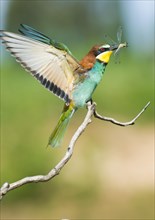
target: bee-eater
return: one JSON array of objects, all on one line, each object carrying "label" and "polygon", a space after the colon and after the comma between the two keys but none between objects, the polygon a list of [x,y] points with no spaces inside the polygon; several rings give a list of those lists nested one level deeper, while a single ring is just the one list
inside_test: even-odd
[{"label": "bee-eater", "polygon": [[76,110],[81,107],[84,107],[89,100],[91,100],[94,91],[96,87],[100,82],[111,55],[114,51],[121,47],[125,47],[127,43],[116,45],[118,44],[108,45],[110,44],[97,45],[93,46],[86,56],[79,62],[75,58],[70,51],[67,46],[52,39],[51,39],[38,31],[26,25],[21,24],[21,26],[19,30],[22,35],[17,34],[10,32],[5,31],[1,31],[1,38],[7,49],[25,69],[31,73],[43,86],[60,98],[64,100],[65,104],[61,115],[57,125],[51,135],[49,139],[48,145],[55,147],[60,145],[62,141],[66,128],[71,118]]}]

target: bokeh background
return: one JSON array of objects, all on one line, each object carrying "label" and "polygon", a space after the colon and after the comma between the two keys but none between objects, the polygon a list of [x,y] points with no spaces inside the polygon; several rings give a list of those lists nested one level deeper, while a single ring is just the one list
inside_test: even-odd
[{"label": "bokeh background", "polygon": [[[24,23],[37,29],[50,37],[66,44],[75,56],[80,60],[95,43],[105,43],[105,34],[109,35],[112,39],[117,41],[116,35],[118,27],[122,24],[123,30],[123,39],[129,43],[129,47],[121,51],[120,62],[116,64],[114,56],[107,68],[102,82],[98,87],[93,96],[99,113],[123,121],[127,121],[133,118],[149,100],[151,105],[133,126],[123,128],[112,124],[94,119],[85,132],[77,141],[73,157],[57,177],[50,182],[26,185],[7,194],[1,202],[1,219],[60,219],[64,218],[73,219],[143,219],[147,220],[154,219],[154,99],[153,95],[154,77],[154,1],[149,0],[143,1],[71,1],[12,0],[1,0],[1,29],[17,32],[20,23]],[[81,109],[76,113],[70,124],[62,147],[56,149],[46,148],[47,140],[59,117],[63,106],[63,102],[46,90],[23,69],[5,50],[1,44],[1,185],[6,181],[10,183],[27,176],[39,174],[46,174],[63,156],[71,137],[85,116],[87,110]]]}]

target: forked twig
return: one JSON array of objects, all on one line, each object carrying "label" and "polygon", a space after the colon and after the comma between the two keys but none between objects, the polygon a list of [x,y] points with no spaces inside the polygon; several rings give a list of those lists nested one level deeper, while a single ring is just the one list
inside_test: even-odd
[{"label": "forked twig", "polygon": [[50,170],[48,174],[44,175],[38,175],[34,176],[26,177],[22,179],[17,181],[10,184],[6,182],[7,183],[4,183],[0,189],[0,199],[10,191],[17,188],[29,183],[45,182],[50,180],[60,173],[61,170],[69,160],[71,157],[73,153],[75,145],[76,142],[79,137],[84,131],[88,125],[90,122],[91,124],[91,119],[93,115],[97,118],[102,120],[109,121],[117,125],[124,126],[130,125],[134,124],[137,119],[146,109],[149,106],[150,102],[148,103],[147,104],[135,118],[129,122],[122,123],[115,120],[115,119],[102,116],[97,113],[96,108],[96,104],[94,103],[88,102],[87,105],[88,110],[85,118],[81,125],[80,125],[75,133],[72,138],[70,142],[66,152],[64,156],[61,160],[55,167]]},{"label": "forked twig", "polygon": [[96,108],[94,112],[94,117],[99,119],[101,120],[108,121],[114,124],[121,126],[127,126],[135,124],[135,122],[146,109],[150,104],[150,102],[148,102],[144,107],[138,114],[137,116],[136,114],[136,118],[135,116],[131,121],[127,122],[120,122],[112,118],[99,115],[96,110]]}]

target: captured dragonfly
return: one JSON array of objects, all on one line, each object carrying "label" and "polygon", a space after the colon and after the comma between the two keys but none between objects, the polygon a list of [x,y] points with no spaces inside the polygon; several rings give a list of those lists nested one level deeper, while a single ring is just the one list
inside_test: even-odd
[{"label": "captured dragonfly", "polygon": [[117,34],[117,39],[118,43],[116,43],[118,46],[114,54],[115,55],[119,53],[117,52],[119,52],[121,48],[126,47],[128,46],[127,42],[121,43],[123,30],[122,31],[122,27],[121,25],[118,29]]},{"label": "captured dragonfly", "polygon": [[128,47],[128,43],[127,42],[121,43],[122,39],[122,37],[123,31],[122,26],[119,26],[118,30],[117,31],[117,42],[112,39],[109,35],[105,35],[106,41],[108,41],[110,45],[111,44],[114,46],[112,47],[117,47],[117,48],[114,53],[114,55],[116,58],[116,64],[120,57],[120,49],[124,47]]}]

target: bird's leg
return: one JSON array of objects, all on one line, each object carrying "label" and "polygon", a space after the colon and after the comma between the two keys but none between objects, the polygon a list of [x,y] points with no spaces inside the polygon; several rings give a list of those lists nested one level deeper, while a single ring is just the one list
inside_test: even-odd
[{"label": "bird's leg", "polygon": [[92,105],[94,103],[92,99],[92,97],[90,100],[86,102],[86,106],[87,105],[90,103]]}]

